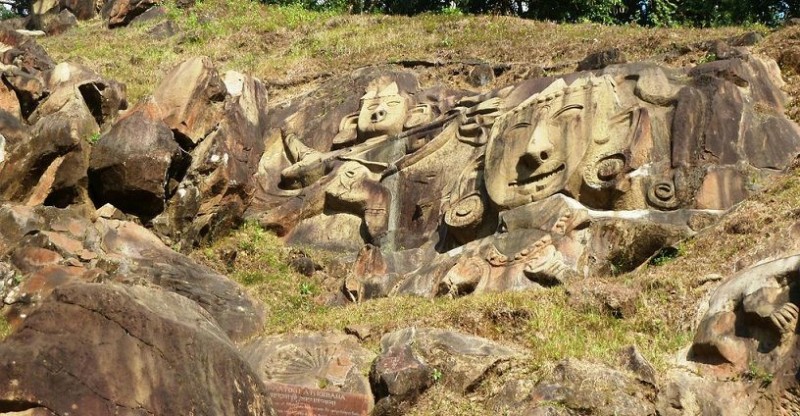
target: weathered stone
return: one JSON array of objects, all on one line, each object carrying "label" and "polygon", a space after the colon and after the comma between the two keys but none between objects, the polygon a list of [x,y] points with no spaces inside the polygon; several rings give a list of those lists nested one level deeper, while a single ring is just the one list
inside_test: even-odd
[{"label": "weathered stone", "polygon": [[[373,367],[372,380],[385,382],[388,394],[403,397],[412,394],[412,390],[421,386],[410,386],[396,385],[387,381],[394,374],[407,373],[420,382],[423,389],[426,383],[422,379],[422,369],[431,371],[435,368],[442,378],[438,381],[454,392],[462,394],[476,389],[490,373],[502,373],[504,364],[518,356],[518,352],[486,339],[445,330],[426,328],[408,328],[385,335],[381,340],[382,353]],[[399,356],[399,364],[394,364],[393,356]],[[407,371],[404,361],[411,366]],[[433,373],[426,374],[432,381]],[[419,364],[413,365],[416,360]]]},{"label": "weathered stone", "polygon": [[[258,162],[263,151],[263,136],[267,128],[266,120],[267,94],[263,83],[251,77],[231,72],[226,75],[227,87],[223,86],[222,91],[229,91],[218,119],[213,120],[213,130],[205,137],[198,136],[199,143],[195,148],[193,144],[181,141],[182,133],[175,130],[175,136],[181,145],[191,149],[191,162],[186,168],[185,177],[175,177],[177,186],[167,197],[171,196],[166,212],[154,221],[156,230],[162,235],[186,248],[210,241],[237,227],[243,222],[244,212],[256,188],[252,173],[257,170]],[[215,104],[208,103],[209,107],[198,111],[212,111]],[[164,116],[169,121],[176,114]],[[192,97],[187,103],[193,103],[196,97]],[[195,61],[200,64],[206,61]]]},{"label": "weathered stone", "polygon": [[[161,110],[161,118],[176,134],[176,138],[184,149],[188,151],[192,149],[212,132],[219,121],[222,104],[226,95],[226,86],[208,57],[196,57],[188,60],[173,68],[155,89],[153,98]],[[256,100],[253,105],[259,104]],[[249,111],[258,111],[254,109]]]},{"label": "weathered stone", "polygon": [[176,35],[179,31],[179,29],[173,21],[169,20],[165,20],[148,30],[148,34],[157,40],[163,40],[171,37]]},{"label": "weathered stone", "polygon": [[369,380],[361,373],[368,367],[374,356],[370,351],[362,348],[354,338],[343,334],[321,333],[310,333],[293,335],[280,335],[256,338],[241,347],[242,355],[253,367],[265,383],[278,383],[333,392],[351,393],[366,396],[368,402],[373,403]]},{"label": "weathered stone", "polygon": [[800,310],[797,305],[800,301],[793,295],[800,271],[800,257],[794,256],[765,263],[743,271],[731,277],[718,287],[710,299],[708,308],[697,330],[690,358],[695,361],[711,364],[730,364],[735,370],[742,371],[754,362],[765,367],[766,371],[774,372],[781,361],[775,357],[784,357],[794,347]]},{"label": "weathered stone", "polygon": [[578,71],[595,70],[604,68],[610,65],[627,63],[627,61],[622,51],[616,48],[606,50],[590,54],[578,64]]},{"label": "weathered stone", "polygon": [[136,17],[142,14],[158,3],[152,0],[108,0],[103,6],[101,12],[102,17],[106,22],[109,28],[114,28],[127,25]]},{"label": "weathered stone", "polygon": [[494,70],[491,65],[485,64],[481,64],[473,67],[470,71],[468,75],[468,80],[471,85],[475,87],[482,87],[492,83],[495,79]]},{"label": "weathered stone", "polygon": [[57,289],[41,307],[26,318],[22,326],[0,345],[0,383],[5,387],[2,396],[4,408],[27,409],[32,402],[59,414],[78,412],[93,414],[144,412],[152,414],[188,414],[199,411],[235,415],[268,413],[266,389],[247,364],[238,355],[234,347],[209,314],[187,299],[171,293],[142,287],[124,287],[113,285],[79,284]]},{"label": "weathered stone", "polygon": [[[0,223],[4,232],[0,235],[0,253],[20,252],[19,267],[42,276],[27,283],[29,276],[22,280],[29,298],[41,299],[51,290],[67,282],[66,276],[85,281],[114,281],[131,284],[149,284],[179,294],[194,301],[213,316],[217,324],[231,338],[236,341],[247,339],[260,330],[264,320],[263,310],[233,281],[171,250],[149,231],[133,223],[99,218],[93,222],[85,218],[87,214],[76,208],[62,210],[49,207],[26,207],[18,205],[5,205],[0,208]],[[66,260],[57,265],[37,259],[38,253],[45,253],[37,249],[43,249],[55,252]],[[39,304],[34,304],[19,312],[27,314]]]},{"label": "weathered stone", "polygon": [[635,415],[639,416],[656,414],[656,410],[651,401],[655,394],[655,390],[651,387],[640,385],[628,374],[603,366],[575,360],[565,360],[557,365],[552,376],[539,383],[531,394],[532,402],[556,402],[567,408],[599,415]]},{"label": "weathered stone", "polygon": [[7,45],[8,49],[4,48],[0,49],[0,62],[7,65],[13,65],[25,71],[26,73],[31,74],[51,69],[54,65],[53,61],[42,47],[38,45],[33,37],[23,35],[15,31],[10,30],[0,29],[0,44]]},{"label": "weathered stone", "polygon": [[79,20],[88,20],[93,18],[98,15],[103,4],[103,2],[96,0],[59,0],[59,5],[62,10],[68,10]]},{"label": "weathered stone", "polygon": [[168,188],[170,178],[182,179],[191,158],[177,144],[169,127],[158,119],[157,109],[153,103],[145,103],[127,114],[114,124],[110,131],[103,135],[94,147],[89,166],[89,177],[92,197],[97,205],[110,203],[126,212],[149,218],[156,216],[165,208],[165,200],[175,191]]},{"label": "weathered stone", "polygon": [[57,14],[48,14],[41,17],[41,29],[49,35],[57,35],[63,33],[76,26],[77,26],[77,18],[67,7]]}]

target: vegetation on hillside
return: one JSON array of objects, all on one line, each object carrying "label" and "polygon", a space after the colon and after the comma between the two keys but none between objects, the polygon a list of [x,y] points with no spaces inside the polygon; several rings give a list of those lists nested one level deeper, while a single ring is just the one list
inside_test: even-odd
[{"label": "vegetation on hillside", "polygon": [[647,29],[633,26],[609,26],[597,24],[559,24],[501,16],[474,16],[431,14],[413,17],[377,15],[349,15],[328,11],[310,11],[298,6],[283,7],[264,5],[248,0],[205,0],[188,11],[168,6],[169,17],[178,28],[178,35],[157,40],[147,33],[157,23],[147,22],[122,30],[109,30],[98,20],[80,23],[78,27],[61,35],[44,38],[40,41],[55,60],[84,63],[102,74],[127,84],[130,101],[134,102],[151,92],[166,72],[177,63],[192,56],[207,55],[223,70],[231,69],[251,73],[267,83],[273,100],[309,90],[326,77],[365,66],[404,61],[425,61],[437,63],[431,82],[449,81],[452,71],[446,64],[478,59],[494,64],[507,63],[516,67],[539,68],[547,75],[573,71],[577,63],[590,52],[616,47],[621,49],[631,61],[648,59],[674,64],[682,64],[703,58],[706,53],[693,46],[704,41],[740,35],[749,30],[768,31],[764,26],[702,29],[684,27]]},{"label": "vegetation on hillside", "polygon": [[[592,23],[557,24],[508,16],[468,16],[460,9],[412,17],[379,14],[349,15],[339,9],[312,10],[300,4],[281,6],[260,4],[249,0],[204,0],[188,11],[168,5],[168,19],[177,26],[177,35],[157,40],[148,33],[159,22],[146,22],[121,30],[107,30],[100,20],[85,22],[66,34],[40,39],[54,60],[80,62],[107,76],[126,83],[133,103],[151,92],[167,70],[188,57],[207,54],[222,70],[233,69],[254,74],[269,86],[271,103],[313,89],[325,78],[361,67],[406,61],[427,61],[435,64],[425,82],[452,82],[452,66],[469,59],[539,68],[545,75],[574,71],[577,62],[589,53],[617,46],[631,61],[650,60],[679,67],[715,58],[699,45],[710,40],[730,38],[754,30],[766,35],[770,30],[766,26],[698,28],[645,28],[632,25],[610,26]],[[532,378],[545,373],[555,360],[572,357],[614,364],[621,348],[635,344],[661,371],[669,365],[669,357],[691,342],[699,304],[719,280],[738,270],[746,259],[755,259],[768,240],[793,224],[800,193],[800,172],[794,172],[762,194],[743,203],[726,220],[630,273],[592,277],[592,284],[622,287],[635,292],[633,313],[619,316],[591,299],[584,302],[572,287],[522,293],[492,294],[431,300],[408,297],[382,299],[333,307],[327,294],[337,291],[342,276],[329,267],[309,278],[294,271],[287,264],[296,253],[253,223],[192,256],[238,281],[266,305],[268,321],[263,332],[271,334],[302,330],[339,330],[358,325],[373,333],[366,346],[376,349],[380,334],[414,325],[449,328],[491,339],[528,351],[524,368]],[[435,387],[414,411],[418,414],[482,414],[468,399],[447,397]],[[800,44],[800,28],[789,28],[771,36],[757,49],[777,58],[787,45]],[[311,258],[325,264],[336,264],[336,254],[307,251]],[[788,90],[796,101],[799,84],[790,69]],[[727,16],[706,24],[740,21]],[[711,7],[715,2],[696,2]],[[790,108],[797,120],[796,106]],[[0,340],[4,323],[0,320]]]}]

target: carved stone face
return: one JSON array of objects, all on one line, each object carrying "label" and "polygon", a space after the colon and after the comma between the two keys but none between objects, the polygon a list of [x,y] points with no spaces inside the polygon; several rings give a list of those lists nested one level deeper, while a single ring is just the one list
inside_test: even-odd
[{"label": "carved stone face", "polygon": [[486,178],[487,190],[493,202],[502,208],[512,208],[545,198],[556,193],[576,191],[580,184],[580,177],[592,150],[609,140],[608,124],[617,110],[613,81],[607,77],[600,78],[591,77],[578,80],[568,87],[561,79],[504,116],[495,124],[487,150],[486,163]]},{"label": "carved stone face", "polygon": [[380,91],[369,91],[362,99],[357,125],[358,135],[361,140],[384,135],[398,134],[402,132],[406,120],[409,107],[407,99],[399,94],[397,85],[394,83]]}]

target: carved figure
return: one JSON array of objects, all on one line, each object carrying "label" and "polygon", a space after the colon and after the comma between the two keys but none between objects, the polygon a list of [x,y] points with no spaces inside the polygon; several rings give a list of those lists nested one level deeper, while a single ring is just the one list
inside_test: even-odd
[{"label": "carved figure", "polygon": [[630,135],[641,120],[641,112],[622,108],[615,90],[616,86],[611,76],[606,75],[601,77],[590,76],[578,79],[568,86],[562,78],[554,82],[546,89],[533,96],[497,121],[492,132],[486,155],[486,180],[487,190],[493,202],[503,209],[513,208],[545,198],[556,193],[563,193],[580,200],[581,193],[613,187],[620,176],[631,171],[630,146],[634,138]]},{"label": "carved figure", "polygon": [[709,302],[709,308],[698,328],[692,348],[692,356],[694,360],[712,364],[729,363],[738,369],[745,369],[752,360],[758,360],[768,355],[781,354],[786,352],[784,347],[790,346],[797,330],[800,298],[797,293],[800,274],[800,256],[794,256],[765,263],[743,271],[732,277],[717,289]]}]

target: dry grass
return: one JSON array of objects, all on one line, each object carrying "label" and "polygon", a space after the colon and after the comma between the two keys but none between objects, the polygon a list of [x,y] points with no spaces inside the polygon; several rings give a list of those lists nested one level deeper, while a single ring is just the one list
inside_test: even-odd
[{"label": "dry grass", "polygon": [[12,330],[10,325],[5,317],[5,315],[0,314],[0,341],[4,340],[7,336],[9,336]]},{"label": "dry grass", "polygon": [[[413,18],[375,15],[347,16],[309,12],[293,7],[264,6],[249,0],[206,0],[187,13],[168,6],[168,16],[180,29],[178,36],[156,41],[147,33],[157,22],[112,31],[104,28],[100,21],[85,22],[66,34],[40,40],[56,61],[74,61],[88,65],[104,75],[127,83],[131,102],[148,95],[166,72],[179,61],[195,55],[209,55],[221,69],[234,69],[251,73],[267,82],[274,100],[313,88],[317,79],[365,66],[416,60],[442,63],[426,81],[454,83],[447,64],[476,59],[492,63],[511,63],[516,67],[538,67],[548,73],[569,72],[587,53],[618,46],[630,60],[653,60],[669,65],[687,65],[704,59],[707,52],[695,46],[702,41],[735,36],[754,29],[766,34],[766,28],[649,29],[632,26],[611,27],[594,24],[562,25],[507,17],[426,15]],[[794,225],[800,193],[800,174],[796,171],[760,195],[741,204],[724,221],[681,245],[681,256],[656,267],[644,267],[626,275],[597,277],[638,290],[637,313],[620,320],[595,309],[573,309],[567,289],[430,300],[406,297],[383,299],[345,306],[325,306],[323,294],[336,290],[342,278],[330,269],[309,279],[293,271],[286,265],[291,252],[277,238],[250,224],[214,245],[192,255],[238,281],[266,305],[268,322],[263,332],[272,334],[301,330],[340,330],[355,324],[370,327],[375,335],[366,345],[376,350],[380,334],[413,325],[448,328],[488,338],[529,352],[524,371],[538,375],[553,362],[569,356],[614,364],[621,347],[634,344],[661,370],[669,365],[669,356],[690,342],[699,302],[717,285],[702,280],[711,273],[726,276],[772,254],[769,242]],[[435,386],[410,414],[480,415],[492,413],[467,398],[455,397]],[[800,47],[800,28],[788,28],[771,34],[755,50],[779,60],[785,48]],[[800,119],[800,78],[794,68],[785,67],[791,103],[788,110],[795,120]],[[311,253],[316,260],[334,255],[326,253]],[[0,340],[4,333],[4,322],[0,320]]]},{"label": "dry grass", "polygon": [[[631,61],[649,59],[667,63],[681,64],[702,58],[702,53],[679,53],[693,50],[691,45],[704,40],[731,37],[751,29],[766,31],[762,27],[748,28],[735,27],[712,29],[674,28],[650,29],[633,26],[607,26],[596,24],[559,24],[499,16],[469,16],[425,15],[414,17],[371,15],[354,16],[309,12],[297,7],[266,6],[250,0],[205,0],[190,12],[168,7],[168,17],[180,27],[180,34],[164,40],[155,40],[147,33],[154,21],[128,28],[108,30],[99,21],[81,22],[78,28],[61,35],[45,38],[41,42],[56,61],[78,61],[128,85],[131,102],[150,93],[167,70],[182,60],[197,55],[209,55],[221,68],[249,72],[269,83],[275,96],[291,95],[312,87],[315,79],[365,66],[411,60],[446,63],[477,59],[491,63],[512,63],[520,67],[549,68],[551,72],[572,71],[577,62],[590,52],[615,47],[621,48]],[[432,81],[445,81],[451,72],[441,71]]]},{"label": "dry grass", "polygon": [[[331,280],[341,284],[341,278],[319,273],[311,278],[300,275],[285,266],[289,251],[273,236],[259,229],[256,225],[250,224],[214,246],[194,254],[196,258],[224,272],[247,287],[252,295],[262,300],[267,308],[268,321],[264,333],[282,333],[301,330],[329,330],[340,331],[349,326],[360,325],[368,327],[375,336],[366,344],[375,349],[380,335],[398,329],[414,326],[447,328],[491,339],[527,351],[530,358],[525,364],[533,371],[563,358],[572,357],[613,363],[622,347],[635,344],[659,367],[665,366],[664,353],[677,350],[689,340],[690,331],[678,327],[660,316],[661,310],[668,306],[667,293],[662,287],[642,293],[637,314],[628,319],[618,319],[592,307],[577,310],[569,305],[569,295],[564,288],[531,292],[476,295],[456,299],[442,298],[432,300],[413,297],[384,298],[345,306],[324,306],[319,294],[337,287],[325,282]],[[234,251],[238,252],[233,263],[223,261]]]}]

